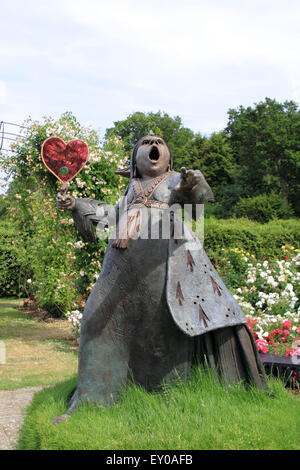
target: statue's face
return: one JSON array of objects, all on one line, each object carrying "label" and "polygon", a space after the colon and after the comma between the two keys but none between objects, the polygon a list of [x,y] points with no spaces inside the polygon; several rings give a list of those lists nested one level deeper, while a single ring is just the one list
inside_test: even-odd
[{"label": "statue's face", "polygon": [[163,173],[167,171],[170,161],[170,153],[168,148],[164,140],[157,136],[152,136],[150,135],[143,138],[138,149],[136,156],[136,165],[139,173],[142,177],[147,176],[154,177]]}]

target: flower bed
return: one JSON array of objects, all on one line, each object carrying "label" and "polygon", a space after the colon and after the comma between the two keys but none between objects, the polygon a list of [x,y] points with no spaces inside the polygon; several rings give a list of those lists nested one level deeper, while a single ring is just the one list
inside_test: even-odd
[{"label": "flower bed", "polygon": [[282,260],[258,260],[251,254],[238,249],[223,250],[223,256],[215,262],[215,266],[248,318],[248,325],[254,336],[259,351],[264,354],[269,353],[280,356],[291,357],[300,355],[300,329],[299,325],[300,313],[300,275],[299,271],[300,259],[300,250],[286,244],[282,249]]}]

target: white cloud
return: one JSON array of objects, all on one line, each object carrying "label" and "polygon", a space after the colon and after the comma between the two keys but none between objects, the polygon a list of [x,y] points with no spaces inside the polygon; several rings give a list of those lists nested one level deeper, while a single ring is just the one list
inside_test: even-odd
[{"label": "white cloud", "polygon": [[300,3],[290,0],[287,4],[274,0],[232,2],[224,0],[194,1],[151,2],[150,7],[148,2],[111,0],[110,2],[95,0],[66,0],[67,11],[77,22],[93,28],[104,36],[106,44],[118,44],[121,50],[125,45],[158,57],[170,64],[176,70],[185,67],[190,71],[200,66],[230,64],[246,64],[250,60],[263,61],[270,64],[281,64],[299,70],[298,48],[300,11]]}]

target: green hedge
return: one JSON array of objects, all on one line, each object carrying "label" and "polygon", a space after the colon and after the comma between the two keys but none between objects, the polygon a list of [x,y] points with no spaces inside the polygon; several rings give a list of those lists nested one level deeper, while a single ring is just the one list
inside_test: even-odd
[{"label": "green hedge", "polygon": [[16,236],[16,231],[13,226],[6,222],[0,222],[0,297],[4,297],[17,296],[19,293],[19,281],[20,265],[17,259],[17,255],[14,249],[13,243]]},{"label": "green hedge", "polygon": [[283,256],[282,245],[289,244],[299,249],[300,245],[300,219],[277,220],[273,220],[265,224],[261,224],[247,219],[215,219],[214,217],[205,219],[204,246],[208,256],[213,257],[220,253],[222,248],[237,248],[246,250],[257,257],[274,258]]},{"label": "green hedge", "polygon": [[285,206],[282,198],[279,194],[273,193],[270,194],[263,194],[253,197],[245,198],[241,198],[238,202],[234,208],[233,212],[235,216],[240,217],[244,217],[261,223],[265,223],[270,221],[274,219],[288,219],[294,216],[293,208],[289,205]]}]

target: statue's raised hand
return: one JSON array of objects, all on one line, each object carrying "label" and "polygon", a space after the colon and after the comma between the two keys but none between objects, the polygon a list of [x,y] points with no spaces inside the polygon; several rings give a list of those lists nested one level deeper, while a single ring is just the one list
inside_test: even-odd
[{"label": "statue's raised hand", "polygon": [[75,198],[72,196],[68,194],[67,194],[63,191],[61,192],[59,192],[56,199],[57,203],[57,208],[61,210],[73,210],[75,207]]},{"label": "statue's raised hand", "polygon": [[198,170],[188,170],[187,171],[185,167],[181,167],[181,176],[180,189],[186,191],[192,190],[201,180],[203,178],[202,173]]}]

